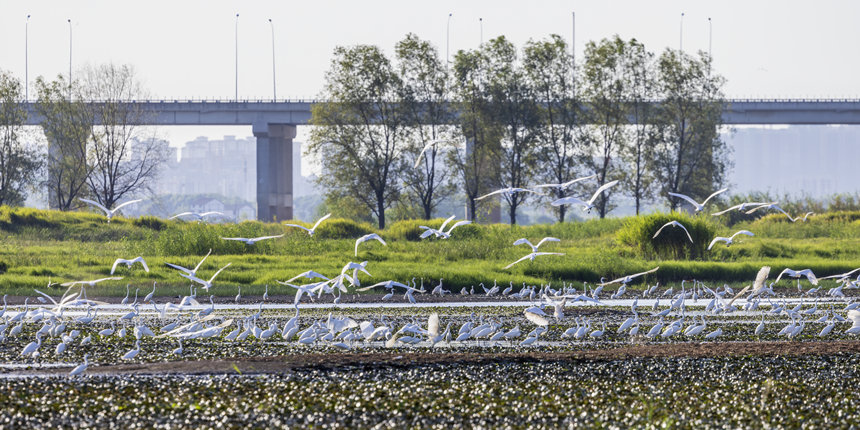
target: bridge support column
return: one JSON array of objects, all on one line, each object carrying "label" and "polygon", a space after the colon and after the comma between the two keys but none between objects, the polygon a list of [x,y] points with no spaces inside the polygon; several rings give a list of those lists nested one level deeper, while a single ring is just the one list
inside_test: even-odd
[{"label": "bridge support column", "polygon": [[293,177],[292,142],[296,135],[296,126],[287,124],[255,123],[253,127],[253,133],[256,139],[257,183],[257,219],[266,222],[288,220],[293,218]]}]

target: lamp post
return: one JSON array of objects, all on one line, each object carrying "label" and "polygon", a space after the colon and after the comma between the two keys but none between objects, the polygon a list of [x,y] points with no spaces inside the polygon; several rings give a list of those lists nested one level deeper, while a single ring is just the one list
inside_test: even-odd
[{"label": "lamp post", "polygon": [[709,29],[709,47],[708,54],[709,60],[711,60],[712,54],[712,21],[710,17],[708,17]]},{"label": "lamp post", "polygon": [[235,27],[234,36],[235,42],[234,40],[235,48],[235,91],[234,100],[238,102],[238,22],[239,16],[238,12],[235,16]]},{"label": "lamp post", "polygon": [[446,71],[449,67],[449,50],[450,30],[450,21],[453,13],[449,13],[446,30]]},{"label": "lamp post", "polygon": [[572,88],[575,97],[576,84],[575,65],[575,12],[572,11],[572,39],[571,48],[572,70]]},{"label": "lamp post", "polygon": [[272,40],[272,58],[273,80],[273,101],[277,101],[276,90],[276,80],[275,57],[275,42],[273,21],[269,17],[268,21],[270,24]]},{"label": "lamp post", "polygon": [[72,26],[71,19],[67,19],[69,27],[69,94],[71,100],[72,77]]},{"label": "lamp post", "polygon": [[482,18],[479,18],[480,32],[480,44],[483,45],[483,31]]},{"label": "lamp post", "polygon": [[680,28],[679,45],[679,49],[682,53],[683,51],[683,22],[684,14],[682,11],[680,21]]},{"label": "lamp post", "polygon": [[25,101],[29,101],[28,90],[29,87],[28,82],[28,27],[30,16],[28,13],[26,20],[25,27]]}]

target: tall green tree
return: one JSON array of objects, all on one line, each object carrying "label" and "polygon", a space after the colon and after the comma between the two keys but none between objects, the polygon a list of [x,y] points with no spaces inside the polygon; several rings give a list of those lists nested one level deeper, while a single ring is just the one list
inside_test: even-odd
[{"label": "tall green tree", "polygon": [[22,205],[26,197],[26,191],[34,185],[42,162],[42,157],[33,145],[29,145],[24,140],[24,126],[27,116],[27,112],[23,105],[24,97],[23,87],[20,81],[5,71],[0,71],[0,205]]},{"label": "tall green tree", "polygon": [[311,123],[315,126],[312,131],[307,153],[321,160],[323,172],[317,182],[330,190],[327,194],[333,196],[346,194],[354,197],[376,217],[380,229],[386,227],[385,212],[397,199],[400,192],[401,174],[406,164],[403,160],[405,115],[399,102],[402,94],[402,81],[389,60],[377,46],[358,45],[351,47],[337,47],[329,70],[326,74],[326,81],[321,97],[331,103],[313,105]]},{"label": "tall green tree", "polygon": [[[581,155],[581,161],[591,172],[597,175],[597,183],[602,184],[617,179],[621,179],[623,175],[619,163],[615,159],[625,142],[628,117],[626,94],[626,82],[624,72],[623,61],[628,44],[617,35],[610,39],[604,39],[598,42],[588,42],[585,52],[583,70],[583,96],[587,105],[588,126],[583,128],[582,138],[587,148]],[[601,194],[595,205],[601,219],[613,208],[609,203],[612,194],[617,192],[613,189],[609,189]]]},{"label": "tall green tree", "polygon": [[[499,168],[493,169],[496,173],[496,183],[502,188],[523,188],[529,186],[537,170],[537,159],[536,142],[534,130],[537,123],[537,111],[532,89],[529,85],[518,59],[516,47],[503,36],[491,40],[482,47],[486,53],[489,102],[495,126],[503,130],[499,148]],[[516,214],[518,209],[529,197],[528,193],[502,194],[508,205],[510,224],[516,224]]]},{"label": "tall green tree", "polygon": [[495,121],[491,108],[488,84],[488,58],[483,50],[462,50],[455,54],[453,76],[453,89],[456,105],[459,109],[458,123],[465,145],[449,153],[449,162],[458,175],[458,184],[463,190],[466,196],[467,214],[470,220],[477,221],[479,208],[476,199],[493,186],[497,186],[494,182],[495,176],[492,172],[498,168],[499,144],[503,131]]},{"label": "tall green tree", "polygon": [[43,118],[41,127],[48,141],[48,148],[46,168],[47,172],[45,184],[50,207],[65,211],[72,209],[76,205],[75,200],[88,192],[87,181],[92,168],[88,161],[87,144],[92,135],[93,113],[84,103],[71,97],[71,93],[75,91],[74,84],[70,83],[61,75],[51,82],[41,77],[36,79],[36,88],[38,96],[37,111]]},{"label": "tall green tree", "polygon": [[[523,57],[523,69],[535,96],[536,122],[533,128],[538,143],[537,156],[537,163],[541,168],[536,171],[537,179],[554,184],[563,184],[576,178],[579,171],[577,154],[580,150],[575,138],[578,128],[582,126],[577,98],[573,60],[566,42],[559,35],[551,35],[547,40],[530,41],[525,45]],[[548,189],[553,201],[570,195],[569,189],[558,187]],[[564,222],[567,205],[556,206],[556,215],[559,222]]]},{"label": "tall green tree", "polygon": [[701,51],[696,57],[667,48],[660,56],[657,62],[657,73],[661,103],[657,122],[660,132],[655,159],[655,172],[662,193],[673,210],[679,206],[679,200],[668,196],[668,192],[680,193],[699,199],[704,199],[724,183],[727,170],[730,166],[729,151],[719,134],[719,129],[722,124],[722,87],[725,81],[722,76],[711,72],[710,58]]},{"label": "tall green tree", "polygon": [[643,44],[634,39],[627,42],[622,57],[622,66],[628,113],[631,123],[627,131],[630,134],[621,148],[620,154],[626,168],[622,185],[633,197],[636,215],[640,213],[643,203],[650,201],[655,191],[655,183],[654,149],[657,133],[653,124],[656,112],[652,101],[657,97],[657,86],[654,69],[654,55],[646,50]]},{"label": "tall green tree", "polygon": [[437,51],[430,42],[419,39],[416,35],[410,33],[395,46],[399,74],[403,82],[401,100],[405,118],[404,133],[408,141],[404,154],[410,165],[418,166],[404,169],[403,180],[407,190],[408,201],[420,207],[424,219],[430,219],[434,210],[442,200],[452,195],[455,189],[449,181],[451,170],[445,164],[441,156],[443,150],[450,148],[454,141],[454,132],[452,124],[452,112],[448,103],[450,94],[448,73],[440,59]]}]

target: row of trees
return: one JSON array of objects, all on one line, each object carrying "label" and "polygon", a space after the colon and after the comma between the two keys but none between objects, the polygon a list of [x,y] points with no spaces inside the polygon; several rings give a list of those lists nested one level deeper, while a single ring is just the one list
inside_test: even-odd
[{"label": "row of trees", "polygon": [[[430,218],[436,205],[459,190],[465,195],[470,219],[483,210],[476,198],[495,188],[528,187],[538,182],[563,183],[580,176],[596,175],[596,179],[570,189],[553,189],[547,200],[589,192],[601,184],[618,179],[623,184],[602,195],[596,208],[601,218],[607,215],[620,193],[634,199],[637,214],[643,205],[670,191],[702,198],[724,182],[728,160],[726,146],[719,138],[723,78],[711,71],[710,58],[702,53],[695,56],[668,49],[657,57],[636,40],[608,39],[588,43],[583,60],[575,65],[566,42],[556,34],[542,41],[529,41],[521,51],[503,36],[482,44],[478,49],[458,51],[449,70],[432,45],[410,33],[396,45],[394,63],[376,46],[362,45],[336,48],[321,97],[333,103],[315,105],[312,112],[313,131],[307,153],[322,160],[323,174],[319,181],[327,190],[329,202],[348,200],[369,210],[384,228],[386,211],[398,204],[421,208],[423,218]],[[514,224],[518,208],[534,196],[522,193],[503,196]],[[565,219],[564,206],[557,211],[559,222]],[[674,209],[679,202],[667,198],[666,203]]]},{"label": "row of trees", "polygon": [[28,113],[23,104],[23,88],[20,82],[7,73],[0,73],[0,127],[3,138],[0,153],[0,204],[22,204],[28,191],[42,186],[46,192],[51,206],[63,210],[76,208],[80,197],[92,197],[107,207],[112,207],[121,200],[148,189],[166,155],[154,137],[155,129],[140,127],[150,113],[124,102],[145,98],[145,92],[130,66],[109,64],[83,69],[77,73],[78,79],[71,83],[62,75],[51,81],[38,77],[35,83],[37,95],[36,112],[42,117],[41,128],[48,142],[48,152],[38,149],[36,135],[24,131]]}]

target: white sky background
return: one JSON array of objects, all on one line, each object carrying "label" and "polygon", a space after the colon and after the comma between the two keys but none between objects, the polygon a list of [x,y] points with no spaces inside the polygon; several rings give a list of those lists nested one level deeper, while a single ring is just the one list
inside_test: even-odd
[{"label": "white sky background", "polygon": [[[73,67],[110,62],[132,64],[153,96],[164,98],[232,98],[234,94],[234,37],[235,13],[240,13],[238,28],[239,70],[239,98],[272,98],[272,36],[267,18],[274,20],[278,98],[310,98],[319,94],[335,45],[376,44],[392,54],[394,44],[410,31],[435,43],[444,57],[448,14],[453,13],[450,23],[450,52],[478,47],[480,36],[479,18],[483,18],[483,40],[504,35],[520,47],[530,39],[542,39],[553,33],[571,38],[571,12],[576,11],[576,52],[581,57],[586,42],[618,34],[625,39],[637,37],[653,53],[679,44],[680,13],[684,11],[683,38],[684,51],[708,50],[708,16],[713,20],[713,53],[716,70],[727,78],[726,94],[732,97],[860,97],[860,56],[856,47],[860,39],[860,2],[845,0],[796,1],[576,1],[449,1],[253,1],[151,0],[143,2],[112,1],[41,1],[1,0],[0,11],[0,67],[23,80],[25,67],[25,21],[29,13],[29,80],[69,73],[69,28],[66,19],[72,19],[73,45]],[[165,128],[174,146],[201,134],[219,136],[223,134],[250,135],[250,127]]]}]

